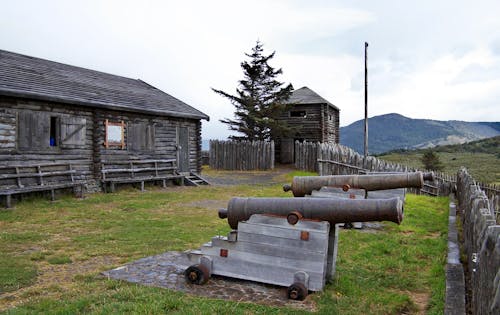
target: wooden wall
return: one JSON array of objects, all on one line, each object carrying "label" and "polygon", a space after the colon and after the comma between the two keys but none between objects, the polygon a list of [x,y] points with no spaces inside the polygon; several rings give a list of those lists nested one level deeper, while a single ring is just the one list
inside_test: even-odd
[{"label": "wooden wall", "polygon": [[[293,143],[297,140],[301,141],[314,142],[339,143],[340,138],[339,131],[339,111],[327,104],[298,104],[293,106],[291,110],[283,114],[280,119],[287,121],[287,123],[300,129],[294,134],[287,135],[285,139],[276,139],[276,161],[288,161],[285,163],[293,162],[294,158]],[[290,111],[304,111],[307,117],[291,117]],[[284,146],[282,149],[282,143]]]},{"label": "wooden wall", "polygon": [[[83,107],[8,97],[0,97],[0,165],[26,164],[63,161],[74,164],[76,169],[82,173],[84,178],[90,181],[100,179],[100,163],[103,159],[107,161],[133,159],[177,159],[177,129],[185,127],[188,131],[189,153],[189,170],[197,172],[201,171],[201,120],[156,116]],[[19,143],[29,143],[39,139],[40,130],[20,130],[19,121],[27,117],[32,120],[37,119],[46,120],[54,117],[66,121],[84,124],[84,132],[79,133],[85,137],[76,141],[71,141],[56,147],[50,147],[48,142],[39,148],[30,148],[24,147]],[[129,139],[128,127],[134,124],[142,124],[153,126],[154,132],[154,148],[142,149],[128,145]],[[125,148],[104,146],[106,118],[110,122],[125,122]]]},{"label": "wooden wall", "polygon": [[[0,97],[0,135],[3,135],[0,147],[0,165],[4,166],[13,165],[25,165],[35,163],[44,163],[61,162],[74,164],[76,169],[82,174],[84,179],[93,179],[93,175],[92,142],[94,125],[91,111],[81,111],[72,107],[57,104],[6,97]],[[83,145],[70,145],[54,147],[50,147],[48,140],[43,146],[28,148],[19,148],[19,137],[29,137],[25,130],[20,130],[18,123],[19,117],[26,113],[30,113],[39,119],[50,119],[50,117],[66,118],[75,117],[82,118],[85,123],[85,127]],[[33,130],[33,132],[41,134],[41,130]],[[37,137],[36,133],[33,137]]]},{"label": "wooden wall", "polygon": [[340,143],[339,126],[339,111],[325,104],[321,106],[323,106],[323,126],[322,130],[323,134],[323,139],[319,142],[334,143]]}]

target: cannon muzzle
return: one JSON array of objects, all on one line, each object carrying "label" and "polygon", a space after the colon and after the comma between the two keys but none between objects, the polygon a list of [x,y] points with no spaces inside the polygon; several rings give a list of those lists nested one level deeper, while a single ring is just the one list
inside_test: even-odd
[{"label": "cannon muzzle", "polygon": [[295,197],[302,197],[310,194],[314,190],[318,190],[325,186],[332,187],[339,187],[348,192],[349,188],[363,189],[370,191],[382,190],[400,188],[408,188],[413,187],[418,188],[422,188],[425,179],[432,179],[432,173],[412,172],[414,173],[386,174],[358,175],[342,175],[320,176],[295,176],[291,185],[283,185],[284,191],[292,191]]},{"label": "cannon muzzle", "polygon": [[227,209],[219,209],[219,218],[228,218],[228,223],[233,229],[237,229],[238,222],[248,220],[252,214],[269,214],[286,216],[292,212],[299,213],[303,218],[327,221],[331,224],[351,222],[389,221],[400,224],[403,218],[403,203],[399,198],[385,199],[344,199],[310,198],[232,198],[229,202]]}]

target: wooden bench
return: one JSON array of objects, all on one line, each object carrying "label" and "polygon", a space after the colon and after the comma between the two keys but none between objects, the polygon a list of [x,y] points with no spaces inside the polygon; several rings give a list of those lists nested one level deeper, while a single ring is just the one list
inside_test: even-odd
[{"label": "wooden bench", "polygon": [[106,161],[102,163],[101,173],[102,177],[101,181],[103,186],[104,192],[115,192],[115,184],[140,183],[141,187],[141,191],[144,191],[144,183],[147,182],[161,181],[164,189],[168,180],[179,180],[182,186],[184,183],[184,175],[178,174],[177,171],[176,159],[169,159],[167,160],[139,160],[117,161]]},{"label": "wooden bench", "polygon": [[[55,190],[59,189],[72,188],[75,194],[82,198],[84,189],[84,181],[78,180],[78,175],[76,170],[74,170],[72,165],[68,163],[50,163],[45,164],[18,165],[12,166],[0,166],[0,196],[5,196],[5,202],[6,208],[12,208],[12,195],[45,191],[50,191],[51,195],[51,200],[55,201]],[[79,191],[75,188],[80,187]]]}]

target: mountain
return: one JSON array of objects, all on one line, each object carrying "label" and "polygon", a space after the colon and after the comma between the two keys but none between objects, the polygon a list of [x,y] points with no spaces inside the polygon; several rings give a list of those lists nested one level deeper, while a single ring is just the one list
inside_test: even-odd
[{"label": "mountain", "polygon": [[[457,121],[453,120],[449,121],[441,121],[425,119],[413,119],[394,113],[383,115],[375,116],[368,119],[368,150],[370,154],[377,154],[397,149],[411,149],[426,148],[441,145],[459,144],[500,135],[500,122],[473,122]],[[364,130],[364,120],[359,120],[345,127],[340,127],[340,140],[341,144],[348,146],[363,154],[364,140],[363,132]]]}]

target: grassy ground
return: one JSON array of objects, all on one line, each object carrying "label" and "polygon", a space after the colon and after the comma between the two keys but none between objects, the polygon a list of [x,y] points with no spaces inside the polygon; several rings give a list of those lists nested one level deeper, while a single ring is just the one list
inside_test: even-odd
[{"label": "grassy ground", "polygon": [[[129,188],[114,194],[93,194],[82,200],[64,197],[53,203],[44,199],[28,200],[18,204],[14,210],[0,211],[0,310],[10,314],[43,313],[59,314],[158,313],[197,314],[203,313],[242,314],[298,314],[304,311],[252,304],[200,298],[164,289],[147,287],[101,278],[99,273],[133,260],[171,250],[184,250],[198,247],[212,236],[229,230],[226,222],[217,218],[216,210],[234,196],[286,196],[278,184],[197,187],[173,187],[166,190],[151,188],[145,194]],[[311,295],[317,304],[320,314],[412,314],[424,310],[431,315],[443,313],[445,265],[448,199],[408,195],[404,221],[400,226],[390,223],[376,233],[353,230],[341,230],[336,279],[321,293]],[[291,174],[278,178],[284,182],[291,178]]]},{"label": "grassy ground", "polygon": [[[459,169],[463,166],[467,168],[474,179],[485,183],[494,184],[500,184],[500,160],[498,156],[494,154],[486,153],[456,152],[435,152],[438,156],[444,167],[444,172],[450,174],[456,174]],[[389,161],[422,169],[424,167],[420,161],[423,154],[420,152],[408,151],[410,152],[398,153],[393,153],[386,155],[378,156],[378,158]]]}]

